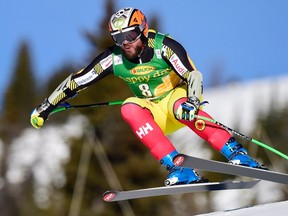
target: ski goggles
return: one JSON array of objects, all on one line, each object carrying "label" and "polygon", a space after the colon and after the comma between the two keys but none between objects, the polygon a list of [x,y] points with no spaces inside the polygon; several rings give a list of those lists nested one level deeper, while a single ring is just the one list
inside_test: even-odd
[{"label": "ski goggles", "polygon": [[115,43],[119,46],[123,46],[124,42],[126,41],[130,43],[132,43],[134,42],[141,37],[141,32],[138,26],[134,27],[136,26],[128,28],[127,28],[121,31],[112,32],[111,35]]}]

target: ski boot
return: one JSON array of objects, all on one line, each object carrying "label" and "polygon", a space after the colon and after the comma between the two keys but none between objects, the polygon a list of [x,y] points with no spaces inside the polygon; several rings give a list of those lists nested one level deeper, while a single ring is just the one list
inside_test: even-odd
[{"label": "ski boot", "polygon": [[253,168],[268,169],[262,165],[255,160],[251,158],[248,154],[247,150],[241,144],[236,141],[234,137],[231,137],[221,150],[221,152],[229,161],[227,162],[233,164],[237,165],[241,165],[251,167]]},{"label": "ski boot", "polygon": [[208,182],[208,180],[198,175],[194,170],[194,169],[189,168],[185,168],[177,166],[175,166],[173,162],[173,158],[179,153],[175,150],[161,159],[160,162],[161,165],[165,166],[169,173],[166,180],[164,182],[165,185],[168,186],[184,184],[188,184],[199,183]]}]

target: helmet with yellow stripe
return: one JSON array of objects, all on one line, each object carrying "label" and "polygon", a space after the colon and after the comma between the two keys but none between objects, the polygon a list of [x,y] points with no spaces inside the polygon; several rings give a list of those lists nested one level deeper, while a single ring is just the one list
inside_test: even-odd
[{"label": "helmet with yellow stripe", "polygon": [[141,36],[148,37],[148,24],[145,16],[140,10],[129,7],[121,9],[112,15],[108,24],[109,28],[110,34],[115,43],[119,46],[123,45],[124,41],[133,42],[140,38]]}]

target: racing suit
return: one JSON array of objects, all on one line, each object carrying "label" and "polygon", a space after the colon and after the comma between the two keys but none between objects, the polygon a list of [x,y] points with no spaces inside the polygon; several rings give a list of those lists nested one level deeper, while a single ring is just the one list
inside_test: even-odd
[{"label": "racing suit", "polygon": [[[202,81],[197,83],[189,83],[188,77],[193,73],[199,73],[202,79],[201,73],[197,71],[195,66],[182,45],[167,35],[162,34],[158,32],[149,31],[148,38],[140,55],[131,61],[125,58],[120,48],[115,45],[108,48],[100,54],[84,69],[74,74],[72,74],[58,86],[54,92],[47,98],[45,103],[42,107],[47,118],[50,111],[61,102],[72,97],[80,91],[110,74],[117,76],[125,81],[129,86],[135,97],[131,97],[125,100],[121,107],[121,113],[123,118],[130,126],[134,133],[149,150],[154,157],[159,160],[176,149],[166,135],[170,134],[184,126],[188,126],[191,129],[198,135],[205,140],[215,149],[219,151],[232,136],[225,130],[212,123],[201,120],[196,118],[192,121],[180,120],[176,118],[175,111],[179,106],[187,100],[187,96],[194,94],[201,99],[203,91]],[[212,118],[200,108],[197,114],[210,118]],[[189,91],[189,84],[194,88],[193,92]]]}]

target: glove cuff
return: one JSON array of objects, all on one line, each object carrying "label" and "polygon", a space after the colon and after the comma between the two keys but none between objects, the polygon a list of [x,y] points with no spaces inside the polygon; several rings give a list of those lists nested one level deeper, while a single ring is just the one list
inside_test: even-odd
[{"label": "glove cuff", "polygon": [[189,99],[187,101],[195,106],[195,108],[197,108],[198,109],[200,105],[200,101],[199,98],[196,97],[196,96],[192,96],[187,98]]},{"label": "glove cuff", "polygon": [[52,105],[47,98],[36,108],[38,112],[40,117],[41,117],[45,120],[47,119],[51,111],[55,109],[57,107],[53,105]]}]

